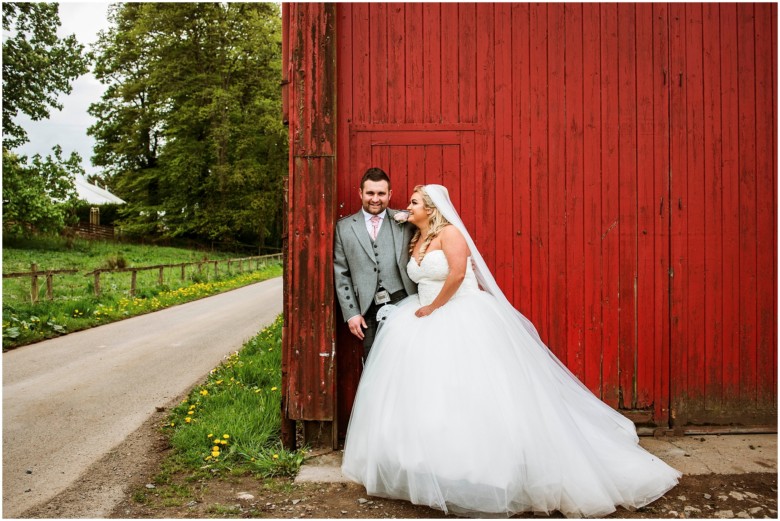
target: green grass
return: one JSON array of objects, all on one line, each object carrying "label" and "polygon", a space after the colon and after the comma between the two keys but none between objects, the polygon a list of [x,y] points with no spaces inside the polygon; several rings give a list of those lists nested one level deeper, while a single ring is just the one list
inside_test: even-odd
[{"label": "green grass", "polygon": [[54,269],[77,269],[81,272],[73,275],[54,275],[54,300],[45,300],[45,279],[39,278],[40,296],[37,304],[30,302],[30,278],[3,279],[3,350],[179,304],[281,275],[282,267],[279,263],[261,264],[260,269],[249,271],[246,262],[242,273],[234,266],[229,272],[225,263],[215,275],[213,265],[199,272],[195,266],[187,267],[183,281],[180,268],[165,269],[164,284],[158,285],[157,270],[138,273],[136,296],[130,297],[130,272],[101,275],[101,296],[94,296],[93,277],[85,277],[84,273],[123,259],[127,267],[131,267],[199,261],[207,257],[214,260],[243,257],[239,254],[203,252],[183,249],[143,245],[132,245],[101,241],[74,241],[71,249],[63,238],[39,238],[32,240],[5,241],[3,251],[3,273],[29,271],[31,262],[37,263],[39,270]]},{"label": "green grass", "polygon": [[246,343],[240,351],[231,355],[217,368],[212,371],[205,383],[194,389],[186,400],[172,410],[167,427],[174,453],[168,467],[186,467],[195,471],[220,471],[237,474],[250,473],[266,478],[296,475],[304,458],[304,450],[288,451],[282,447],[280,440],[281,424],[281,337],[282,315],[274,323]]}]

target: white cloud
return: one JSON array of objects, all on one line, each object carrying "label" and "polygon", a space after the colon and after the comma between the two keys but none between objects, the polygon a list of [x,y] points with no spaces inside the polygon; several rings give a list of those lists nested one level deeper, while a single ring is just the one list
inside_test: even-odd
[{"label": "white cloud", "polygon": [[[89,72],[72,83],[73,90],[70,95],[60,95],[60,101],[63,105],[63,111],[52,110],[50,119],[41,121],[32,121],[24,115],[17,117],[17,122],[27,131],[30,141],[18,149],[20,153],[31,156],[36,153],[47,155],[55,144],[60,144],[66,157],[73,150],[81,155],[87,174],[99,172],[90,163],[94,141],[86,132],[88,127],[94,123],[94,119],[87,112],[89,105],[99,100],[104,91],[104,86]],[[105,2],[60,2],[59,14],[62,24],[59,30],[61,36],[75,34],[78,41],[87,47],[97,40],[97,32],[108,28],[107,9],[109,4]]]}]

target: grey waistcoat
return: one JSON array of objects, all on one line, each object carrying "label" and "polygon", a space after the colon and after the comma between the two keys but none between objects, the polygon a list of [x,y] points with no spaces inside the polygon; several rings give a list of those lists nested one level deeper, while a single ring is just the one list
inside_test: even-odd
[{"label": "grey waistcoat", "polygon": [[372,242],[378,262],[378,277],[379,285],[387,290],[391,293],[404,289],[403,281],[400,276],[399,269],[396,260],[394,245],[391,228],[391,223],[385,221],[390,218],[388,213],[381,226],[376,240]]}]

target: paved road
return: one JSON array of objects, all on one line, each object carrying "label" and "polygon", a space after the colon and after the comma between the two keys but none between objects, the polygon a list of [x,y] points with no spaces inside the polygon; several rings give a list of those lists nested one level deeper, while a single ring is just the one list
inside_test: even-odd
[{"label": "paved road", "polygon": [[24,347],[3,354],[3,517],[17,517],[27,509],[53,497],[78,478],[81,473],[143,424],[159,406],[165,406],[202,380],[224,357],[275,319],[282,309],[282,278],[276,278],[205,299]]}]

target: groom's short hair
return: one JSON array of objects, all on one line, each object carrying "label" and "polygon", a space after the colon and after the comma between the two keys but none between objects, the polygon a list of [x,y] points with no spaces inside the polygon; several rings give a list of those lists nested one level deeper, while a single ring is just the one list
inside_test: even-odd
[{"label": "groom's short hair", "polygon": [[388,188],[390,188],[390,179],[387,173],[380,168],[376,167],[372,167],[367,170],[364,174],[361,180],[360,186],[361,190],[362,190],[366,181],[368,180],[376,182],[382,181],[386,181],[388,184]]}]

